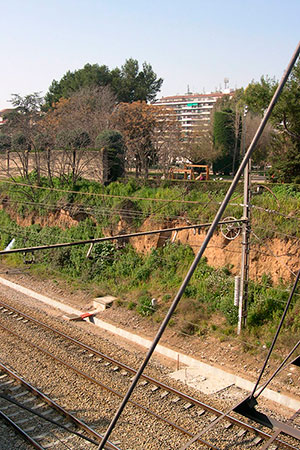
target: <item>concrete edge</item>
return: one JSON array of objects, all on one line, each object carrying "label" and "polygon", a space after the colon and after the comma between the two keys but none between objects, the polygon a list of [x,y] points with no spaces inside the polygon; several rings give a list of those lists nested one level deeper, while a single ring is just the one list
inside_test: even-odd
[{"label": "concrete edge", "polygon": [[[231,374],[221,369],[200,361],[182,353],[173,350],[167,347],[158,344],[156,348],[155,352],[186,365],[190,367],[196,367],[203,371],[203,375],[207,376],[211,376],[225,380],[230,384],[234,384],[238,387],[248,391],[253,391],[254,383],[239,376]],[[8,287],[62,311],[69,314],[75,314],[79,315],[83,312],[74,308],[29,289],[10,281],[0,277],[0,283]],[[152,343],[152,341],[125,330],[95,317],[93,321],[95,325],[107,331],[117,335],[142,346],[148,349]],[[267,399],[275,402],[296,411],[300,410],[300,401],[280,393],[267,388],[261,395]]]}]

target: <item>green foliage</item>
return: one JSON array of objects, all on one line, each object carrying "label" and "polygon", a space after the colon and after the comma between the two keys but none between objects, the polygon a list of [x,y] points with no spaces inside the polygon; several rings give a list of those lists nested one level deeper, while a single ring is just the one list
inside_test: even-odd
[{"label": "green foliage", "polygon": [[60,81],[53,80],[45,97],[45,104],[46,108],[50,108],[62,98],[68,98],[82,87],[97,86],[104,86],[109,85],[112,81],[112,76],[107,66],[104,65],[100,66],[97,64],[86,64],[82,69],[76,70],[73,72],[67,71]]},{"label": "green foliage", "polygon": [[[86,258],[88,247],[84,245],[36,252],[34,266],[48,274],[54,274],[55,278],[63,277],[83,285],[101,287],[101,291],[128,298],[126,304],[128,309],[135,310],[143,316],[151,316],[158,311],[153,320],[160,321],[168,304],[178,289],[194,257],[190,246],[170,243],[145,255],[138,254],[130,245],[118,249],[111,241],[95,244],[90,259]],[[173,324],[177,323],[180,330],[186,334],[203,334],[214,328],[219,333],[230,333],[237,320],[237,309],[233,304],[234,280],[228,267],[213,269],[203,258],[199,263],[186,289],[177,309]],[[5,211],[0,210],[0,241],[1,249],[5,248],[12,239],[16,238],[16,247],[31,246],[88,239],[101,236],[101,228],[90,219],[80,222],[78,226],[63,230],[57,227],[43,227],[38,224],[22,228],[13,221]],[[264,275],[260,283],[249,282],[248,330],[257,333],[270,333],[279,321],[289,294],[289,287],[282,284],[274,286],[269,275]],[[299,310],[299,297],[295,296],[285,327],[286,333],[298,333],[300,329]],[[11,264],[23,264],[18,255],[12,255],[9,259]],[[216,315],[223,317],[224,325],[214,325],[212,321]],[[278,186],[276,195],[283,198],[285,193],[282,186]],[[161,299],[155,309],[150,301],[153,297]],[[288,189],[296,199],[300,194],[295,188]]]},{"label": "green foliage", "polygon": [[292,183],[292,182],[300,184],[300,146],[293,145],[285,155],[285,157],[283,158],[276,159],[271,170],[271,177],[273,181],[279,182]]},{"label": "green foliage", "polygon": [[221,173],[227,175],[229,175],[232,170],[233,160],[235,141],[234,131],[232,121],[232,110],[224,110],[222,111],[215,111],[214,116],[213,133],[214,145],[216,148],[221,150],[221,155],[217,157],[213,164],[213,169],[214,173]]},{"label": "green foliage", "polygon": [[152,305],[151,296],[147,293],[143,293],[138,299],[138,303],[136,309],[139,314],[143,316],[152,316],[155,311],[154,307]]},{"label": "green foliage", "polygon": [[95,264],[96,264],[98,269],[102,270],[106,267],[112,264],[116,255],[116,248],[114,244],[110,242],[101,242],[97,244],[95,244],[94,252]]},{"label": "green foliage", "polygon": [[278,322],[288,298],[289,292],[287,291],[282,291],[282,285],[280,290],[272,286],[272,282],[269,276],[265,275],[262,278],[261,283],[258,284],[254,283],[250,283],[249,290],[249,302],[248,323],[250,326],[257,327],[272,322]]},{"label": "green foliage", "polygon": [[10,149],[11,145],[11,140],[10,136],[2,133],[0,133],[0,151],[5,151],[9,149]]},{"label": "green foliage", "polygon": [[262,116],[270,101],[274,93],[277,86],[276,80],[271,78],[262,76],[260,82],[256,82],[252,81],[244,91],[243,100],[244,104],[248,106],[249,110]]},{"label": "green foliage", "polygon": [[17,151],[21,150],[21,151],[25,150],[30,149],[30,145],[25,135],[21,132],[16,132],[18,133],[13,134],[11,143],[12,147],[12,149]]},{"label": "green foliage", "polygon": [[125,63],[118,74],[113,81],[112,85],[113,89],[116,93],[118,100],[121,102],[131,103],[137,101],[144,101],[149,102],[155,99],[157,92],[159,91],[163,81],[161,78],[157,79],[157,77],[153,70],[151,65],[145,62],[142,64],[142,70],[139,69],[138,61],[131,58],[125,61]]},{"label": "green foliage", "polygon": [[70,149],[76,149],[85,148],[89,146],[91,141],[87,132],[81,129],[75,129],[71,130],[66,130],[62,131],[58,134],[56,139],[56,143],[59,148]]},{"label": "green foliage", "polygon": [[[275,107],[271,117],[271,121],[273,125],[279,132],[273,146],[272,175],[274,175],[274,181],[285,182],[300,182],[299,174],[300,162],[299,158],[300,150],[300,109],[299,105],[300,93],[300,59],[297,63],[294,67],[282,93]],[[245,91],[244,96],[244,100],[251,111],[260,113],[262,115],[269,103],[278,84],[277,80],[266,77],[262,77],[260,82],[252,82]]]},{"label": "green foliage", "polygon": [[107,156],[108,168],[108,182],[116,181],[120,177],[124,175],[124,160],[125,146],[124,141],[122,136],[119,132],[112,130],[103,130],[97,137],[95,143],[96,147],[101,149],[106,152]]},{"label": "green foliage", "polygon": [[98,86],[110,86],[112,92],[116,95],[118,102],[131,102],[140,100],[149,102],[154,99],[162,84],[163,80],[155,74],[150,64],[144,62],[141,71],[138,62],[139,61],[129,58],[122,67],[111,70],[105,65],[92,64],[87,64],[82,68],[73,72],[69,71],[62,77],[60,81],[53,80],[45,97],[46,108],[50,108],[62,98],[69,98],[72,94],[83,87]]}]

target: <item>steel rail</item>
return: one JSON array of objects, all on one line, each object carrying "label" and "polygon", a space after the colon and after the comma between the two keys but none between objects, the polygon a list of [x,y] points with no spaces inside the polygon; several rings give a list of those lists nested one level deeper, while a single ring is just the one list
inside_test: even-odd
[{"label": "steel rail", "polygon": [[[268,380],[259,388],[259,392],[255,398],[253,394],[256,391],[258,383],[262,374],[262,370],[258,380],[252,393],[246,399],[241,402],[239,402],[231,408],[221,416],[220,416],[196,435],[186,444],[178,450],[184,450],[189,447],[192,443],[196,441],[196,438],[201,436],[212,429],[221,419],[228,417],[231,412],[237,410],[243,403],[247,403],[249,407],[256,406],[256,399],[275,376],[275,375],[279,373],[288,365],[287,361],[292,354],[298,346],[300,342],[298,342],[280,365],[274,372]],[[294,292],[296,288],[300,273],[299,269],[298,275],[293,286],[293,287],[280,322],[280,326],[277,328],[277,331],[273,340],[274,345],[277,337],[281,326]],[[270,355],[270,351],[268,354],[267,360]],[[264,363],[264,368],[266,365]]]},{"label": "steel rail", "polygon": [[[55,244],[30,247],[15,249],[5,251],[5,250],[0,251],[0,255],[7,255],[15,253],[23,253],[49,249],[75,246],[94,243],[94,244],[102,242],[107,241],[117,240],[126,238],[137,237],[155,234],[186,230],[193,229],[198,229],[210,227],[212,223],[205,223],[203,224],[187,225],[187,226],[167,228],[149,231],[132,233],[112,236],[108,237],[97,238],[84,240],[65,243],[61,243]],[[231,220],[223,221],[219,222],[219,225],[226,224],[244,222],[243,218],[238,220]]]},{"label": "steel rail", "polygon": [[195,258],[172,303],[153,341],[151,346],[146,355],[138,371],[110,423],[106,431],[104,438],[99,446],[98,450],[102,450],[105,444],[121,415],[141,375],[145,369],[169,322],[196,268],[214,232],[217,227],[244,170],[249,161],[259,139],[262,134],[268,120],[297,59],[300,52],[300,41],[295,51],[281,80],[266,111],[264,116],[243,159],[218,211]]},{"label": "steel rail", "polygon": [[39,450],[44,450],[44,448],[42,447],[31,437],[10,418],[1,411],[0,412],[0,418],[1,418],[17,431],[17,432],[24,440],[28,442],[35,448]]},{"label": "steel rail", "polygon": [[[274,441],[276,441],[276,439],[283,430],[279,428],[274,432],[269,440],[265,442],[263,448],[262,446],[261,450],[267,450]],[[287,421],[288,424],[292,423],[294,419],[295,418],[300,414],[300,410],[297,410],[294,415]]]},{"label": "steel rail", "polygon": [[[123,394],[97,380],[88,374],[73,366],[69,364],[60,358],[54,355],[50,352],[42,348],[16,333],[10,329],[0,324],[0,328],[4,330],[10,334],[20,339],[25,342],[32,347],[47,355],[52,359],[60,363],[73,371],[84,378],[106,390],[120,398],[122,398]],[[193,433],[187,430],[173,422],[163,417],[146,407],[132,400],[129,401],[133,406],[138,408],[157,419],[160,420],[169,425],[178,431],[190,437],[194,437]],[[215,450],[220,450],[220,448],[215,446],[201,438],[200,437],[199,442]],[[115,449],[114,445],[112,448]]]},{"label": "steel rail", "polygon": [[[104,359],[133,374],[136,374],[136,370],[129,366],[108,356],[89,346],[44,323],[1,301],[0,304],[1,305],[32,322],[60,336],[83,349]],[[182,399],[206,410],[218,416],[224,415],[221,411],[198,400],[159,381],[143,373],[142,378],[150,383],[155,385],[173,394]],[[226,418],[230,423],[239,427],[255,433],[265,440],[269,439],[271,435],[238,419],[228,415]],[[278,440],[277,442],[282,445],[286,445],[285,441]],[[296,447],[288,447],[289,448],[293,449]]]},{"label": "steel rail", "polygon": [[[97,439],[98,443],[102,436],[82,421],[71,414],[69,412],[52,400],[46,395],[26,381],[6,366],[0,361],[0,370],[7,373],[10,377],[15,379],[20,385],[25,387],[27,391],[31,392],[34,395],[38,398],[41,398],[46,403],[61,414],[65,416],[70,422],[74,423],[77,427],[82,429],[86,431],[90,435]],[[116,446],[109,442],[107,445],[107,450],[121,450]]]},{"label": "steel rail", "polygon": [[255,399],[259,397],[261,394],[275,377],[278,374],[289,364],[286,364],[288,360],[300,345],[300,340],[299,340],[280,364],[262,386],[257,387],[256,395],[254,397]]},{"label": "steel rail", "polygon": [[13,398],[4,394],[0,393],[0,398],[4,399],[4,400],[17,406],[21,409],[26,411],[56,426],[66,431],[71,434],[73,434],[93,444],[97,445],[99,440],[97,441],[94,440],[89,437],[82,434],[73,430],[71,430],[66,426],[48,417],[29,407],[24,405]]}]

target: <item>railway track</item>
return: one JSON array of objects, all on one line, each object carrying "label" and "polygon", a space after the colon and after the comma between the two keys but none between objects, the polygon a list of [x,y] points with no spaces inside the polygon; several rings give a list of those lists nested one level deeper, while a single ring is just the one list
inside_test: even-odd
[{"label": "railway track", "polygon": [[[2,331],[30,346],[34,352],[38,352],[60,364],[94,385],[99,390],[109,392],[111,403],[113,399],[117,404],[123,396],[128,383],[126,379],[135,374],[135,369],[60,331],[44,323],[4,302],[0,302],[0,327]],[[136,390],[134,398],[130,403],[131,409],[129,413],[138,416],[138,420],[160,422],[159,433],[163,433],[163,437],[149,448],[177,448],[201,429],[222,415],[222,411],[212,407],[191,396],[153,378],[149,376],[144,375]],[[265,427],[256,427],[252,424],[241,421],[236,415],[228,416],[222,421],[206,436],[202,436],[191,448],[196,449],[200,448],[225,449],[233,448],[244,449],[255,447],[259,449],[299,449],[299,442],[291,438],[274,437]],[[129,448],[122,438],[120,448]],[[131,447],[135,449],[143,448],[137,443]],[[68,359],[67,355],[72,355],[72,365]],[[122,429],[121,434],[129,435]],[[106,430],[101,429],[101,433]]]},{"label": "railway track", "polygon": [[[40,450],[49,449],[63,450],[68,449],[80,449],[84,450],[95,449],[101,440],[101,436],[86,424],[60,406],[52,399],[31,385],[5,365],[0,362],[0,418],[15,430],[25,440],[35,448]],[[112,444],[108,444],[107,449],[118,449]]]}]

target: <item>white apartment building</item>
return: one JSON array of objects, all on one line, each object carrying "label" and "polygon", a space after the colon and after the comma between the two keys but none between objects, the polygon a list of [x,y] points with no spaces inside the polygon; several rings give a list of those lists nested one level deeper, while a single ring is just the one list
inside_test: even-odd
[{"label": "white apartment building", "polygon": [[225,92],[218,92],[206,94],[194,94],[190,93],[182,95],[163,97],[155,101],[153,104],[163,106],[167,108],[173,109],[182,126],[182,130],[186,133],[188,133],[198,126],[202,124],[206,126],[209,124],[213,107],[217,100],[230,92],[226,90]]}]

